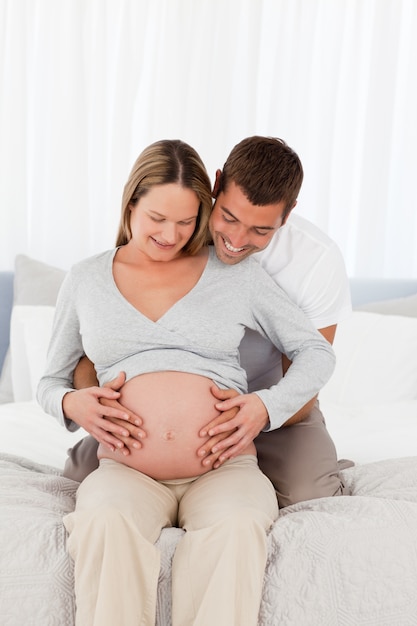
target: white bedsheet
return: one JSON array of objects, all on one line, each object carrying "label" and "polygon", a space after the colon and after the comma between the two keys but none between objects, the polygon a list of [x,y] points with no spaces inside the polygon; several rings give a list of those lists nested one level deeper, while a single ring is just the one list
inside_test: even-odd
[{"label": "white bedsheet", "polygon": [[[268,558],[258,625],[263,626],[411,626],[417,623],[417,457],[357,466],[343,471],[344,480],[352,489],[354,496],[312,500],[286,508],[272,527],[268,540]],[[2,626],[74,626],[73,567],[65,549],[65,533],[61,518],[73,508],[77,483],[61,477],[58,471],[0,453],[0,613]],[[164,529],[157,543],[162,552],[162,562],[158,593],[157,626],[171,626],[171,561],[176,546],[184,532],[178,529]]]},{"label": "white bedsheet", "polygon": [[40,464],[44,464],[63,469],[67,454],[67,449],[74,445],[78,440],[87,434],[82,428],[72,434],[59,424],[57,420],[45,413],[35,401],[5,404],[0,405],[0,451],[6,453],[24,457]]},{"label": "white bedsheet", "polygon": [[[398,415],[390,409],[382,416],[380,407],[375,415],[382,436],[378,444],[375,428],[363,413],[338,413],[339,425],[326,407],[331,432],[346,455],[357,461],[357,465],[342,472],[345,483],[352,489],[352,497],[317,499],[288,507],[281,512],[269,535],[269,550],[258,626],[335,626],[410,626],[417,623],[417,455],[368,463],[371,458],[382,454],[403,456],[415,448],[414,406],[409,405]],[[72,564],[66,552],[62,516],[73,508],[77,484],[60,476],[68,448],[84,434],[67,432],[33,402],[0,406],[0,618],[1,626],[56,626],[73,626],[74,606]],[[170,626],[171,604],[170,595],[172,554],[184,531],[177,529],[164,529],[157,543],[163,553],[158,595],[157,626]],[[407,419],[400,429],[401,415]],[[364,429],[369,435],[367,444]]]},{"label": "white bedsheet", "polygon": [[[264,600],[261,607],[261,624],[267,626],[275,625],[300,626],[411,626],[417,623],[417,458],[411,459],[389,460],[345,470],[344,474],[362,484],[362,495],[338,498],[323,498],[294,505],[283,510],[270,535],[269,559],[265,577]],[[373,490],[374,479],[378,476],[389,480],[379,480],[378,497]]]},{"label": "white bedsheet", "polygon": [[347,458],[353,460],[357,464],[417,455],[417,400],[402,402],[353,407],[343,406],[321,400],[320,405],[326,420],[327,428],[335,443],[339,458]]}]

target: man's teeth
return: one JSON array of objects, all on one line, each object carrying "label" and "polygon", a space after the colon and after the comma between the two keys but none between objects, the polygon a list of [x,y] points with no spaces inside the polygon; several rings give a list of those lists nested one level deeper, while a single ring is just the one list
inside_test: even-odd
[{"label": "man's teeth", "polygon": [[230,251],[235,253],[243,251],[244,248],[243,247],[239,248],[236,248],[234,247],[229,243],[225,240],[224,241],[225,247]]}]

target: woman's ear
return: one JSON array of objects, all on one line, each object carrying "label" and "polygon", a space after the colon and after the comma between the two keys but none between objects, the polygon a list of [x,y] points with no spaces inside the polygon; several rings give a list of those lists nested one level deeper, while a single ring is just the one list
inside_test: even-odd
[{"label": "woman's ear", "polygon": [[219,168],[216,172],[215,179],[215,181],[212,192],[212,196],[213,198],[217,198],[217,197],[219,190],[221,180],[222,172]]}]

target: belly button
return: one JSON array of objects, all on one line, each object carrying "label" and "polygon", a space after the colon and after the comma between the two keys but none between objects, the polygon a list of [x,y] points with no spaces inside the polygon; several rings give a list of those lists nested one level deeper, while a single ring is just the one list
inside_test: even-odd
[{"label": "belly button", "polygon": [[174,440],[175,438],[175,431],[169,430],[164,433],[163,438],[168,441]]}]

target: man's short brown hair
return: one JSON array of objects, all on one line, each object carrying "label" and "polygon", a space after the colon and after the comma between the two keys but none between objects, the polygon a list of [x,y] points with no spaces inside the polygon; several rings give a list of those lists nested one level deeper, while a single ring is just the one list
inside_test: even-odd
[{"label": "man's short brown hair", "polygon": [[219,192],[226,191],[229,184],[233,182],[237,185],[252,204],[260,206],[285,202],[285,208],[284,217],[290,212],[296,202],[303,179],[303,170],[301,162],[297,154],[282,139],[259,136],[252,136],[243,140],[234,147],[226,160],[220,177]]}]

